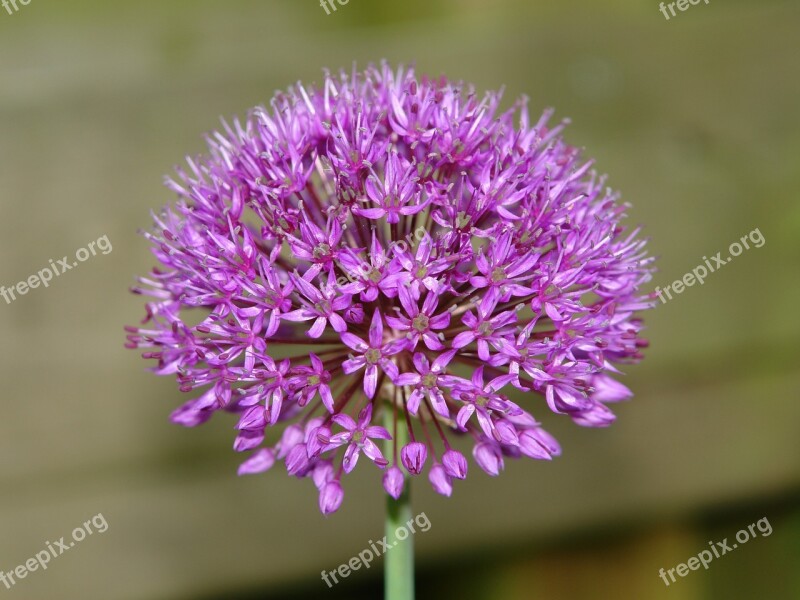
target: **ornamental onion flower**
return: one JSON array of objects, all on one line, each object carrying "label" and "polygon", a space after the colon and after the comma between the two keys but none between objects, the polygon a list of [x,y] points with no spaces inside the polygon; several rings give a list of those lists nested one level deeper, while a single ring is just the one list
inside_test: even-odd
[{"label": "ornamental onion flower", "polygon": [[[235,450],[250,453],[238,472],[256,474],[282,463],[291,476],[310,479],[318,489],[321,512],[337,511],[344,497],[343,475],[355,468],[360,456],[383,471],[383,486],[394,499],[401,495],[407,476],[425,473],[435,491],[448,496],[469,471],[466,457],[450,445],[455,435],[472,439],[474,462],[489,475],[498,475],[507,456],[550,460],[561,448],[532,415],[547,408],[583,426],[603,427],[615,420],[608,404],[631,397],[631,391],[615,379],[620,365],[637,362],[645,345],[637,312],[652,307],[653,299],[638,292],[651,277],[652,261],[638,232],[622,225],[626,206],[561,135],[565,122],[550,127],[551,110],[532,123],[523,99],[501,112],[499,92],[478,97],[471,86],[384,65],[356,73],[326,74],[320,87],[295,86],[208,137],[208,155],[190,159],[167,184],[179,199],[154,217],[155,227],[145,234],[160,265],[133,290],[149,297],[142,326],[128,328],[129,347],[147,349],[143,357],[156,360],[155,373],[176,376],[181,390],[192,397],[172,414],[172,421],[193,428],[221,410],[237,416]],[[268,428],[284,428],[276,443],[266,443]]]}]

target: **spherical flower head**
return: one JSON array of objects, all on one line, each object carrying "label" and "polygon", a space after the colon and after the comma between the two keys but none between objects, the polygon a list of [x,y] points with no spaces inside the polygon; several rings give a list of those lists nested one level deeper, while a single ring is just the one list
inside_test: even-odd
[{"label": "spherical flower head", "polygon": [[[467,477],[467,459],[450,445],[456,435],[471,439],[476,465],[493,477],[503,469],[503,456],[550,460],[562,450],[531,413],[546,407],[582,426],[605,427],[615,419],[607,404],[629,398],[632,392],[615,379],[621,365],[637,362],[645,345],[639,312],[653,306],[654,298],[638,293],[653,271],[644,241],[622,224],[626,207],[561,135],[565,123],[550,126],[551,110],[532,123],[523,100],[502,112],[498,92],[479,97],[467,84],[417,76],[414,70],[383,65],[360,72],[326,74],[320,87],[296,86],[208,137],[209,154],[189,160],[167,184],[179,199],[154,217],[155,229],[145,234],[160,265],[133,290],[149,297],[142,326],[128,328],[130,348],[144,348],[158,375],[173,375],[190,399],[173,413],[172,421],[189,427],[204,423],[218,410],[237,415],[235,451],[250,453],[238,473],[261,473],[281,463],[289,475],[314,482],[323,514],[337,511],[344,496],[342,477],[367,460],[382,471],[386,493],[398,498],[408,476],[425,473],[436,492],[450,496],[455,481]],[[276,443],[267,443],[267,428],[284,428]]]}]

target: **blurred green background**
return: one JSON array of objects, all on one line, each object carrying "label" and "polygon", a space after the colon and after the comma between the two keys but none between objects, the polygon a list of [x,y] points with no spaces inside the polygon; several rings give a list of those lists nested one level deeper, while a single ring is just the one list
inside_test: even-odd
[{"label": "blurred green background", "polygon": [[[414,486],[414,512],[426,512],[432,529],[416,536],[419,599],[800,599],[800,276],[800,168],[800,5],[795,1],[710,1],[665,20],[654,0],[528,2],[521,0],[352,0],[328,16],[316,1],[168,1],[33,0],[14,14],[0,13],[0,283],[9,286],[105,234],[114,252],[92,258],[73,271],[8,305],[0,299],[0,457],[0,569],[7,571],[100,512],[110,527],[4,593],[27,599],[381,598],[381,560],[329,590],[319,578],[382,536],[383,495],[377,470],[359,467],[346,483],[347,500],[337,515],[322,518],[313,488],[276,470],[253,479],[234,476],[240,457],[231,450],[233,419],[218,417],[196,431],[170,425],[166,416],[183,398],[172,380],[151,376],[135,352],[124,351],[122,325],[136,323],[143,313],[142,301],[126,289],[153,264],[145,242],[136,232],[150,223],[148,211],[173,199],[160,180],[185,155],[203,151],[202,134],[298,80],[319,82],[322,70],[387,59],[394,63],[415,61],[420,72],[471,81],[481,90],[506,86],[506,103],[525,93],[535,114],[549,105],[573,121],[565,136],[590,154],[632,205],[629,222],[643,224],[660,267],[653,284],[664,286],[757,227],[767,241],[646,316],[651,347],[624,380],[637,396],[617,409],[618,421],[610,430],[585,430],[540,408],[536,413],[563,444],[564,455],[551,463],[509,460],[502,476],[492,480],[476,468],[449,500],[435,495],[424,480]],[[760,537],[666,588],[658,574],[765,516],[773,527],[772,536]]]}]

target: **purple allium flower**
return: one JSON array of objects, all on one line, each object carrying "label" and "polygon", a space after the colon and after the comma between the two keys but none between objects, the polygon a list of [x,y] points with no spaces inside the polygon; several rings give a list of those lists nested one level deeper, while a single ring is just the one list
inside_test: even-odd
[{"label": "purple allium flower", "polygon": [[387,322],[396,332],[404,332],[408,340],[403,346],[407,350],[414,350],[419,340],[423,340],[428,349],[435,351],[440,351],[446,349],[436,331],[446,329],[450,322],[451,314],[446,311],[437,315],[435,313],[439,299],[439,295],[432,293],[427,295],[421,308],[407,287],[399,287],[398,292],[398,298],[406,314],[398,313],[397,317],[386,316]]},{"label": "purple allium flower", "polygon": [[[530,413],[547,407],[583,426],[604,427],[615,419],[607,404],[630,398],[632,392],[614,378],[620,365],[638,362],[645,345],[637,312],[653,306],[653,298],[638,292],[651,277],[652,262],[638,233],[621,225],[626,207],[561,135],[564,123],[549,128],[550,110],[532,125],[524,100],[502,113],[497,92],[479,98],[471,86],[383,65],[358,73],[327,74],[320,88],[297,85],[258,109],[208,138],[209,155],[191,159],[167,185],[180,199],[155,217],[154,231],[145,234],[160,265],[133,290],[150,297],[142,327],[129,327],[129,347],[147,349],[143,357],[157,359],[156,374],[177,376],[181,391],[194,395],[171,415],[174,422],[195,427],[220,410],[238,415],[235,450],[251,453],[239,469],[240,474],[262,473],[281,461],[290,475],[313,480],[324,515],[338,510],[343,498],[342,474],[351,472],[362,452],[383,472],[383,488],[396,499],[403,492],[405,475],[425,472],[437,493],[451,495],[454,481],[467,477],[467,459],[450,445],[450,436],[471,437],[475,462],[490,476],[500,474],[504,456],[550,460],[561,448]],[[284,427],[277,443],[266,433],[269,427]],[[389,440],[383,452],[374,440]],[[411,440],[400,449],[398,438]]]},{"label": "purple allium flower", "polygon": [[442,456],[442,462],[445,472],[451,477],[459,479],[465,479],[467,474],[468,466],[467,460],[462,453],[452,449],[448,449]]},{"label": "purple allium flower", "polygon": [[408,444],[401,450],[401,462],[408,472],[415,475],[422,472],[427,458],[427,446],[420,442],[415,441]]},{"label": "purple allium flower", "polygon": [[391,356],[400,352],[401,348],[397,340],[386,341],[384,333],[383,322],[380,312],[376,307],[368,333],[369,344],[352,333],[347,332],[341,333],[341,341],[358,354],[358,356],[353,356],[342,363],[343,372],[349,375],[365,367],[364,382],[364,393],[370,401],[374,396],[376,391],[380,372],[388,376],[391,381],[395,380],[398,375],[398,369],[395,363],[391,360]]},{"label": "purple allium flower", "polygon": [[405,480],[404,474],[398,466],[393,466],[385,471],[383,478],[383,485],[386,492],[396,500],[399,498],[403,491]]},{"label": "purple allium flower", "polygon": [[392,439],[389,433],[384,427],[370,425],[372,416],[372,405],[368,404],[361,412],[357,423],[348,415],[344,413],[338,413],[332,417],[332,421],[342,427],[345,431],[331,436],[328,440],[327,449],[334,449],[342,445],[347,445],[342,464],[345,474],[350,472],[354,469],[362,450],[379,468],[384,468],[388,463],[378,447],[370,438],[379,439]]}]

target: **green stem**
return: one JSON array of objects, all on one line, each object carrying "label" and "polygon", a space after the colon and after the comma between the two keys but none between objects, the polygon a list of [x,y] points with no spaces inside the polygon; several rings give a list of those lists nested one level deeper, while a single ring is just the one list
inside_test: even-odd
[{"label": "green stem", "polygon": [[[406,529],[407,537],[403,540],[398,539],[396,535],[398,528],[405,526],[412,518],[410,498],[410,480],[406,474],[402,495],[396,500],[387,494],[386,517],[385,526],[386,544],[389,549],[384,556],[385,568],[384,574],[385,600],[414,600],[414,559],[413,538]],[[384,412],[385,426],[392,434],[394,439],[386,442],[386,451],[388,456],[393,456],[393,461],[397,462],[397,454],[393,448],[401,448],[406,444],[407,432],[403,423],[397,423],[396,405],[386,402]]]}]

